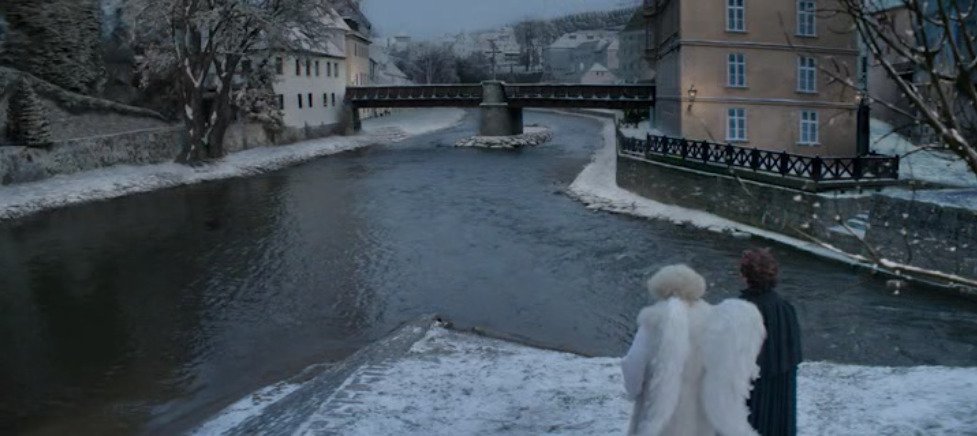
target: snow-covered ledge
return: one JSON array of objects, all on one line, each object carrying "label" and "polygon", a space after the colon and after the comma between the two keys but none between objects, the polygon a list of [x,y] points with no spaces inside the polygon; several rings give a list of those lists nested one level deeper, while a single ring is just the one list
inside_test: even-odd
[{"label": "snow-covered ledge", "polygon": [[515,149],[530,146],[537,146],[548,142],[552,137],[552,132],[549,128],[542,126],[526,126],[523,134],[510,136],[476,136],[463,139],[456,142],[456,147],[473,147],[503,149]]},{"label": "snow-covered ledge", "polygon": [[[280,383],[247,396],[196,429],[195,434],[334,434],[357,435],[394,434],[625,434],[632,405],[625,397],[618,357],[590,358],[568,353],[541,349],[502,340],[414,322],[302,384]],[[798,373],[798,429],[800,435],[850,434],[960,434],[977,428],[977,368],[918,367],[904,368],[858,366],[816,362],[802,364]]]}]

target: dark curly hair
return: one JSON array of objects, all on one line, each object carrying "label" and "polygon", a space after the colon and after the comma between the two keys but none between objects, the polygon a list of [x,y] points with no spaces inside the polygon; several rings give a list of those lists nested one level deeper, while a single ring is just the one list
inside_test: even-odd
[{"label": "dark curly hair", "polygon": [[744,251],[740,261],[739,269],[742,275],[751,289],[758,290],[769,290],[775,287],[777,283],[779,271],[779,267],[778,263],[771,253],[769,248],[759,248]]}]

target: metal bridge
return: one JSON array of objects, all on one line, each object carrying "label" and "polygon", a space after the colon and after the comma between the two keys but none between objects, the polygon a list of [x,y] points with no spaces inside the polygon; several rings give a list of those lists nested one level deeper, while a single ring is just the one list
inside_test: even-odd
[{"label": "metal bridge", "polygon": [[353,118],[353,129],[357,128],[359,122],[356,109],[364,108],[425,107],[479,107],[482,112],[479,134],[497,136],[522,133],[522,109],[535,107],[542,108],[595,108],[618,109],[648,109],[655,104],[655,85],[591,85],[569,84],[511,84],[495,81],[489,81],[479,84],[384,86],[349,87],[346,92],[345,103]]}]

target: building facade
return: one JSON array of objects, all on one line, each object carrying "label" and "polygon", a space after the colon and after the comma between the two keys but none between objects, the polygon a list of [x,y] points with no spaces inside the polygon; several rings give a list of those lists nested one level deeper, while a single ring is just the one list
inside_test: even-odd
[{"label": "building facade", "polygon": [[345,50],[347,35],[350,29],[336,11],[330,9],[322,19],[326,31],[324,35],[313,41],[300,37],[294,42],[297,49],[276,52],[271,58],[275,68],[276,78],[273,87],[285,126],[291,130],[302,129],[309,131],[307,136],[319,136],[332,133],[342,121],[342,109],[347,83],[347,56]]},{"label": "building facade", "polygon": [[850,156],[856,154],[856,126],[857,92],[847,85],[834,80],[828,70],[853,72],[857,67],[859,51],[848,19],[839,15],[825,16],[816,12],[826,7],[821,0],[776,1],[772,0],[646,0],[644,7],[649,20],[649,62],[656,73],[657,103],[653,115],[655,125],[666,134],[807,155],[832,156]]}]

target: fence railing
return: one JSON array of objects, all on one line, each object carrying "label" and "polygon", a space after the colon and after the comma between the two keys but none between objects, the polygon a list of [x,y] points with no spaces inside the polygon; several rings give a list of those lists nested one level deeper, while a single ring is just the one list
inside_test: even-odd
[{"label": "fence railing", "polygon": [[482,85],[420,85],[398,86],[373,86],[351,87],[347,88],[346,99],[353,102],[362,101],[391,100],[464,100],[481,101],[482,95]]},{"label": "fence railing", "polygon": [[505,84],[505,91],[506,97],[509,101],[523,99],[592,99],[615,100],[631,100],[654,103],[655,93],[655,85],[581,85],[571,84],[567,85],[561,84]]},{"label": "fence railing", "polygon": [[900,161],[898,156],[873,155],[847,158],[808,156],[715,143],[652,135],[642,139],[625,136],[618,130],[618,139],[619,149],[622,154],[646,158],[657,156],[667,156],[686,162],[722,167],[743,169],[774,176],[799,178],[816,182],[827,181],[890,180],[898,179]]}]

